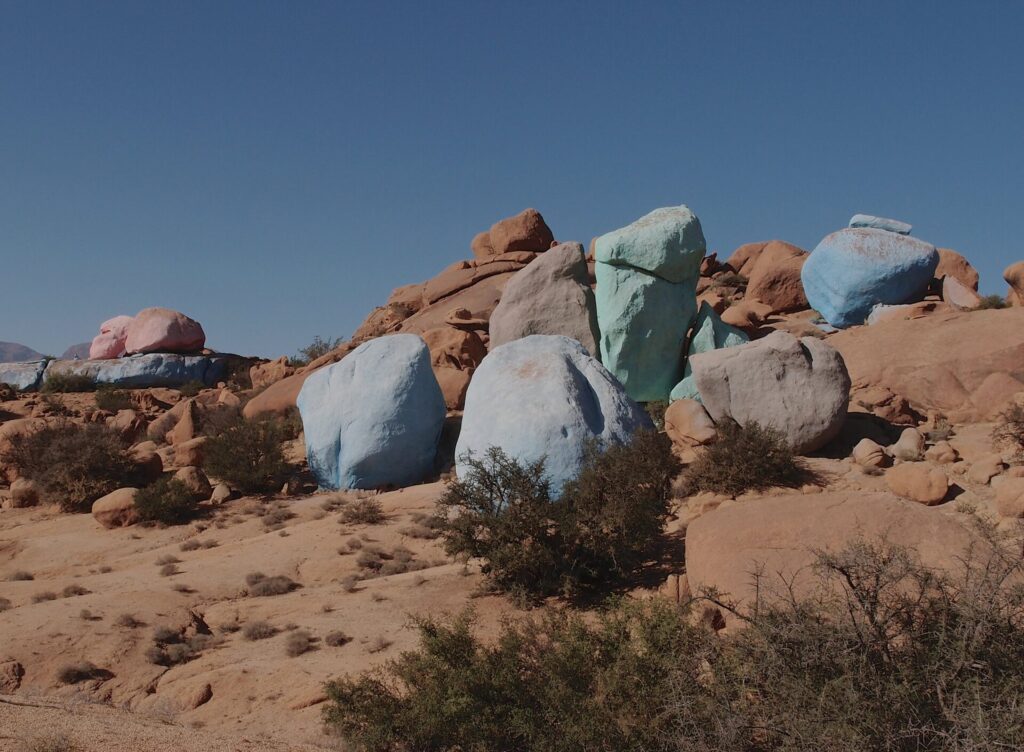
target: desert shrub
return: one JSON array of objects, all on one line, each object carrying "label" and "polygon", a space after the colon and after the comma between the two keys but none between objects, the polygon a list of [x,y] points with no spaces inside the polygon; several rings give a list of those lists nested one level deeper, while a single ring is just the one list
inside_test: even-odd
[{"label": "desert shrub", "polygon": [[292,657],[296,657],[305,653],[313,649],[313,638],[306,630],[299,630],[289,633],[285,640],[285,651],[287,656]]},{"label": "desert shrub", "polygon": [[196,380],[191,380],[178,387],[178,390],[181,395],[185,397],[194,397],[207,387],[202,381]]},{"label": "desert shrub", "polygon": [[72,417],[75,413],[66,403],[63,397],[57,393],[43,393],[41,397],[43,407],[48,415],[58,417]]},{"label": "desert shrub", "polygon": [[267,416],[250,420],[240,419],[212,438],[204,446],[204,466],[209,474],[246,493],[258,493],[278,489],[287,469],[281,445],[282,435],[278,419]]},{"label": "desert shrub", "polygon": [[93,663],[86,661],[81,661],[76,663],[63,665],[57,670],[57,680],[64,684],[75,684],[92,679],[100,675],[101,671]]},{"label": "desert shrub", "polygon": [[159,571],[160,576],[169,577],[179,574],[181,572],[174,563],[169,563],[162,566]]},{"label": "desert shrub", "polygon": [[33,595],[31,599],[33,603],[39,603],[56,600],[58,597],[56,593],[52,591],[44,591]]},{"label": "desert shrub", "polygon": [[45,393],[72,393],[91,392],[96,390],[97,386],[95,379],[89,375],[64,372],[48,373],[41,387],[41,391]]},{"label": "desert shrub", "polygon": [[192,538],[182,542],[179,546],[179,550],[185,552],[189,552],[201,549],[203,544],[196,538]]},{"label": "desert shrub", "polygon": [[726,271],[716,276],[713,280],[711,286],[716,289],[729,288],[745,289],[748,283],[748,279],[742,275],[730,271]]},{"label": "desert shrub", "polygon": [[116,413],[121,410],[132,409],[134,406],[128,392],[125,391],[108,384],[101,384],[96,387],[95,401],[98,409],[114,413]]},{"label": "desert shrub", "polygon": [[681,493],[685,495],[706,491],[731,495],[737,495],[749,490],[761,490],[774,486],[797,487],[813,480],[813,475],[802,460],[795,456],[780,433],[772,428],[762,427],[753,421],[742,427],[734,422],[724,421],[719,425],[717,441],[706,448],[686,470],[682,478]]},{"label": "desert shrub", "polygon": [[1009,303],[1001,296],[997,294],[991,294],[993,295],[982,296],[980,303],[974,310],[1004,309],[1009,307]]},{"label": "desert shrub", "polygon": [[373,498],[362,498],[344,507],[340,514],[340,521],[347,524],[378,524],[384,520],[384,514],[380,502]]},{"label": "desert shrub", "polygon": [[524,465],[510,458],[499,448],[490,448],[482,458],[466,457],[469,472],[462,478],[451,481],[439,502],[442,511],[438,517],[448,554],[483,558],[482,572],[499,588],[532,598],[560,592],[570,594],[607,586],[632,574],[659,533],[669,510],[670,484],[679,467],[666,437],[653,432],[639,432],[628,445],[613,445],[602,451],[595,443],[588,448],[580,477],[566,484],[559,500],[552,499],[542,460]]},{"label": "desert shrub", "polygon": [[8,581],[30,581],[34,580],[34,575],[28,571],[22,570],[16,570],[6,577]]},{"label": "desert shrub", "polygon": [[327,633],[324,639],[325,644],[331,647],[340,647],[351,642],[352,638],[342,631],[337,630]]},{"label": "desert shrub", "polygon": [[48,732],[41,735],[35,736],[25,741],[23,746],[19,748],[20,752],[82,752],[84,748],[70,737],[62,733],[52,733]]},{"label": "desert shrub", "polygon": [[145,522],[152,522],[170,525],[186,523],[196,515],[198,507],[192,492],[184,482],[167,475],[164,475],[152,484],[137,491],[135,497],[135,506],[141,520]]},{"label": "desert shrub", "polygon": [[993,440],[997,445],[1008,449],[1014,452],[1017,460],[1024,460],[1024,406],[1015,404],[999,414],[993,432]]},{"label": "desert shrub", "polygon": [[300,348],[297,355],[288,359],[291,366],[298,367],[302,367],[330,352],[336,348],[343,342],[342,338],[333,339],[329,338],[325,339],[315,335],[310,345]]},{"label": "desert shrub", "polygon": [[274,596],[289,593],[301,586],[285,575],[266,576],[261,573],[252,573],[246,577],[250,595],[256,597]]},{"label": "desert shrub", "polygon": [[8,599],[0,596],[0,612],[8,610],[13,606],[12,602]]},{"label": "desert shrub", "polygon": [[61,595],[65,598],[85,595],[90,593],[90,591],[81,585],[73,584],[65,587],[62,591]]},{"label": "desert shrub", "polygon": [[664,429],[665,417],[665,413],[670,403],[662,400],[645,403],[644,408],[655,427],[659,431]]},{"label": "desert shrub", "polygon": [[264,621],[248,622],[242,629],[242,636],[247,640],[254,641],[273,637],[277,632],[276,628]]},{"label": "desert shrub", "polygon": [[134,629],[142,626],[142,623],[133,615],[129,613],[123,613],[115,620],[114,624],[119,627],[129,629]]},{"label": "desert shrub", "polygon": [[20,475],[35,481],[39,486],[46,500],[57,504],[65,511],[88,511],[95,500],[121,487],[138,485],[141,478],[139,469],[117,431],[100,424],[81,425],[62,421],[28,433],[11,435],[0,459],[3,463],[15,468]]}]

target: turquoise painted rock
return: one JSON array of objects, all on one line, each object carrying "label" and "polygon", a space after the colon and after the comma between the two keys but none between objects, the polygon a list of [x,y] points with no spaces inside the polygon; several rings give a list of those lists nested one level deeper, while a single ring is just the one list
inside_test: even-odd
[{"label": "turquoise painted rock", "polygon": [[595,441],[604,446],[628,442],[637,429],[652,428],[650,418],[626,393],[621,384],[576,340],[561,335],[531,335],[496,347],[484,359],[476,371],[467,392],[461,429],[456,448],[456,470],[460,478],[467,478],[469,457],[483,457],[489,448],[498,447],[511,457],[525,464],[544,458],[547,476],[553,496],[558,497],[565,483],[578,475],[583,464],[588,443]]},{"label": "turquoise painted rock", "polygon": [[741,330],[724,322],[707,302],[702,302],[690,338],[683,378],[672,390],[669,400],[692,399],[699,401],[700,397],[693,376],[689,358],[697,354],[744,344],[749,341],[748,335]]},{"label": "turquoise painted rock", "polygon": [[881,229],[865,228],[847,228],[831,234],[824,238],[812,252],[802,268],[801,279],[809,303],[830,325],[841,328],[862,324],[876,305],[897,305],[914,301],[924,295],[940,260],[936,248],[931,244],[916,238]]},{"label": "turquoise painted rock", "polygon": [[855,214],[849,221],[848,226],[852,228],[870,228],[886,230],[892,232],[903,235],[909,235],[912,230],[912,225],[898,220],[863,214]]},{"label": "turquoise painted rock", "polygon": [[595,240],[597,314],[600,337],[601,360],[634,400],[641,402],[667,400],[672,389],[682,378],[685,337],[696,316],[696,286],[706,244],[699,220],[686,206],[657,209],[628,226],[599,237]]},{"label": "turquoise painted rock", "polygon": [[309,466],[321,487],[333,489],[370,489],[407,486],[421,481],[433,471],[436,452],[446,413],[445,400],[431,367],[429,350],[423,339],[413,334],[398,334],[376,338],[360,345],[341,361],[317,370],[306,379],[298,396],[297,403],[303,423]]}]

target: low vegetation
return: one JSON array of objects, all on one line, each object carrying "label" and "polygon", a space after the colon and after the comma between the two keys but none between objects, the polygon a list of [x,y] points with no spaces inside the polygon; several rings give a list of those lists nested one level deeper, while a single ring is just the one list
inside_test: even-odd
[{"label": "low vegetation", "polygon": [[990,294],[992,295],[982,296],[979,305],[974,309],[977,310],[1004,309],[1009,307],[1009,303],[1001,296],[997,294]]},{"label": "low vegetation", "polygon": [[250,596],[259,597],[282,595],[297,589],[301,586],[285,575],[267,576],[259,572],[254,572],[246,576],[246,582]]},{"label": "low vegetation", "polygon": [[1024,461],[1024,406],[1014,404],[999,415],[993,430],[993,439],[996,445],[1014,452],[1016,461]]},{"label": "low vegetation", "polygon": [[35,481],[39,486],[46,501],[59,505],[62,510],[71,512],[88,511],[95,500],[121,487],[138,485],[141,479],[139,469],[118,432],[101,424],[82,425],[66,421],[61,421],[28,433],[19,433],[8,437],[6,448],[0,454],[0,462],[16,469],[19,475]]},{"label": "low vegetation", "polygon": [[[475,750],[481,752],[618,750],[656,752],[794,752],[801,750],[856,752],[867,750],[946,752],[1017,749],[1024,747],[1024,675],[1019,668],[1024,658],[1024,589],[1017,584],[1022,573],[1020,545],[969,559],[955,572],[936,572],[921,565],[909,551],[880,543],[856,541],[842,551],[817,557],[815,585],[802,597],[778,588],[773,596],[738,608],[713,591],[680,608],[664,599],[616,603],[592,620],[565,610],[546,609],[538,617],[504,624],[497,639],[481,639],[467,614],[450,621],[418,620],[419,646],[374,672],[330,682],[324,717],[328,727],[368,752]],[[710,603],[733,614],[745,626],[718,633],[696,615]]]},{"label": "low vegetation", "polygon": [[254,621],[246,624],[242,629],[242,635],[246,640],[253,641],[270,638],[277,634],[277,629],[265,621]]},{"label": "low vegetation", "polygon": [[47,373],[40,390],[45,393],[78,393],[95,391],[97,387],[96,381],[93,377],[83,374],[77,374],[65,372]]},{"label": "low vegetation", "polygon": [[132,409],[134,406],[128,392],[108,384],[101,384],[96,387],[95,401],[98,409],[113,413],[116,413],[121,410]]},{"label": "low vegetation", "polygon": [[384,519],[384,514],[380,502],[373,498],[361,498],[342,508],[339,520],[346,524],[365,524],[369,525],[381,523]]},{"label": "low vegetation", "polygon": [[332,339],[331,338],[323,339],[317,334],[309,345],[299,349],[298,355],[294,356],[289,359],[289,363],[294,367],[302,367],[330,352],[339,346],[344,340],[340,338]]},{"label": "low vegetation", "polygon": [[57,672],[57,679],[60,683],[67,684],[76,684],[93,679],[102,674],[102,670],[89,661],[80,661],[75,663],[65,665],[59,668]]},{"label": "low vegetation", "polygon": [[305,653],[313,649],[313,639],[309,632],[302,630],[290,632],[285,639],[285,651],[287,656],[292,657],[296,657]]},{"label": "low vegetation", "polygon": [[439,502],[441,509],[438,519],[448,554],[484,559],[482,571],[496,587],[532,599],[560,593],[570,595],[601,590],[635,573],[653,542],[657,540],[669,511],[670,485],[679,468],[666,436],[651,432],[639,432],[630,444],[611,446],[603,452],[595,445],[590,446],[580,476],[565,486],[559,499],[553,499],[542,461],[524,465],[507,456],[500,448],[492,448],[482,457],[466,457],[468,472],[461,478],[451,481]]},{"label": "low vegetation", "polygon": [[283,434],[279,419],[267,416],[249,420],[240,417],[218,434],[209,439],[204,447],[204,467],[208,474],[247,494],[270,492],[279,489],[288,467],[285,461],[282,448]]},{"label": "low vegetation", "polygon": [[742,426],[730,421],[722,421],[719,426],[717,441],[700,453],[695,461],[689,465],[677,490],[680,495],[689,495],[704,491],[734,496],[750,490],[762,490],[772,487],[797,487],[816,480],[807,465],[793,453],[780,433],[752,422]]},{"label": "low vegetation", "polygon": [[183,481],[165,475],[149,486],[138,490],[135,496],[135,505],[141,521],[170,525],[187,523],[196,515],[199,508],[192,492]]}]

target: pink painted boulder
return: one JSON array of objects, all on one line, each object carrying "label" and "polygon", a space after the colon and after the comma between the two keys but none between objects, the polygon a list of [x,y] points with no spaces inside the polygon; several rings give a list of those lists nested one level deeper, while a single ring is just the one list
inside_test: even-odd
[{"label": "pink painted boulder", "polygon": [[205,343],[205,333],[200,323],[179,312],[164,308],[155,307],[142,310],[134,318],[128,328],[125,349],[128,354],[156,352],[173,352],[186,353],[201,350]]},{"label": "pink painted boulder", "polygon": [[125,345],[128,327],[134,319],[130,316],[120,315],[103,322],[100,326],[100,333],[92,341],[89,351],[89,359],[111,359],[123,356],[126,351]]}]

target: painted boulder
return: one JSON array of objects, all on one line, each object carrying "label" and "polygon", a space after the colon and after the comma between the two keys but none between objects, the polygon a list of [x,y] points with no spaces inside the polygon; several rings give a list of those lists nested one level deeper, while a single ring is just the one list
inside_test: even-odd
[{"label": "painted boulder", "polygon": [[423,339],[414,334],[396,334],[371,340],[359,346],[342,360],[313,372],[306,378],[298,395],[297,403],[303,422],[308,462],[321,487],[370,489],[407,486],[421,481],[433,471],[436,452],[446,413],[445,400],[431,367],[430,353]]},{"label": "painted boulder", "polygon": [[903,235],[909,235],[912,230],[912,225],[898,220],[859,213],[854,215],[849,221],[848,226],[852,228],[871,228],[884,230]]},{"label": "painted boulder", "polygon": [[189,353],[201,350],[205,344],[206,336],[200,323],[179,312],[165,308],[146,308],[139,312],[132,320],[127,329],[125,341],[125,349],[128,354],[157,352],[180,353]]},{"label": "painted boulder", "polygon": [[669,401],[688,399],[699,400],[699,393],[694,382],[689,358],[697,354],[740,345],[749,341],[749,337],[741,330],[724,322],[706,301],[701,304],[695,324],[691,332],[683,378],[672,390]]},{"label": "painted boulder", "polygon": [[176,387],[191,382],[200,382],[210,387],[227,377],[230,356],[190,356],[168,353],[153,353],[103,360],[52,360],[47,366],[43,380],[52,375],[61,374],[87,376],[97,383],[134,388],[163,387]]},{"label": "painted boulder", "polygon": [[936,247],[924,241],[886,230],[867,228],[848,228],[829,235],[820,242],[803,265],[801,275],[804,289],[810,306],[816,310],[833,326],[843,328],[864,323],[875,305],[895,305],[912,302],[924,294],[934,275],[939,259]]},{"label": "painted boulder", "polygon": [[461,431],[456,448],[457,472],[464,479],[469,468],[466,461],[470,456],[482,457],[490,447],[498,447],[511,457],[523,463],[530,463],[546,457],[546,470],[553,494],[557,496],[565,483],[577,476],[583,464],[587,446],[592,440],[604,445],[627,442],[638,429],[652,427],[649,417],[626,393],[622,386],[597,359],[589,355],[580,343],[567,337],[554,335],[532,335],[500,346],[491,351],[478,368],[468,389]]},{"label": "painted boulder", "polygon": [[685,206],[657,209],[628,226],[599,237],[595,240],[596,276],[597,280],[596,299],[602,361],[621,383],[632,398],[642,402],[666,399],[683,374],[683,351],[686,334],[696,316],[696,285],[706,245],[699,219]]},{"label": "painted boulder", "polygon": [[120,315],[103,322],[100,326],[100,333],[92,340],[88,355],[89,359],[109,359],[118,358],[126,354],[126,342],[129,326],[133,320],[132,316]]},{"label": "painted boulder", "polygon": [[48,361],[40,360],[41,361],[0,363],[0,384],[6,384],[20,391],[33,391],[40,387]]}]

